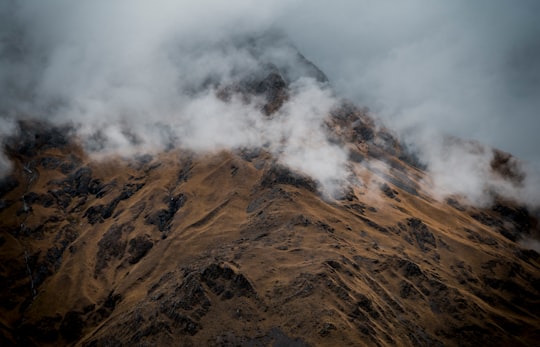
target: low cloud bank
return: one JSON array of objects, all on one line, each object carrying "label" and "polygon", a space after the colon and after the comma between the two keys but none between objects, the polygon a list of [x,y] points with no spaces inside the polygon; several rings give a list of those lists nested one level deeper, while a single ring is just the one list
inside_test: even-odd
[{"label": "low cloud bank", "polygon": [[[328,141],[323,124],[335,102],[322,73],[301,56],[281,35],[271,28],[273,19],[286,8],[285,2],[268,5],[239,1],[224,3],[209,1],[197,3],[162,1],[150,4],[143,1],[98,1],[75,4],[58,0],[45,4],[36,0],[25,3],[12,2],[2,5],[3,33],[1,50],[0,87],[1,136],[4,140],[14,129],[17,119],[36,118],[56,124],[73,124],[76,134],[89,152],[101,155],[114,154],[128,155],[162,150],[172,145],[203,152],[244,147],[266,147],[283,163],[313,177],[320,182],[322,190],[334,191],[345,179],[346,151]],[[263,97],[233,92],[231,97],[223,97],[223,90],[249,84],[265,77],[273,71],[279,71],[288,86],[286,100],[277,112],[269,116],[262,111]],[[0,156],[1,173],[6,173],[11,166],[5,156]]]},{"label": "low cloud bank", "polygon": [[[102,0],[75,3],[66,0],[30,1],[5,1],[0,8],[0,141],[15,133],[19,119],[35,118],[56,124],[71,123],[84,146],[90,153],[128,155],[162,150],[171,146],[183,146],[200,152],[247,147],[265,147],[283,163],[315,178],[327,193],[336,193],[347,180],[347,150],[328,140],[324,122],[338,102],[323,74],[299,53],[275,27],[280,27],[328,69],[334,87],[341,93],[370,107],[407,142],[417,149],[432,175],[432,184],[437,195],[463,194],[476,204],[488,204],[494,192],[538,206],[540,180],[531,165],[521,164],[525,177],[519,182],[510,182],[492,172],[493,150],[465,142],[449,141],[433,132],[426,119],[432,116],[458,126],[472,110],[481,116],[493,111],[492,107],[465,109],[463,104],[482,96],[490,80],[479,79],[480,85],[468,88],[479,93],[464,97],[453,88],[458,84],[445,67],[448,62],[458,66],[469,46],[479,42],[466,39],[456,46],[451,44],[456,37],[455,26],[443,25],[429,34],[424,32],[431,19],[443,18],[449,7],[426,7],[420,22],[403,19],[406,29],[400,37],[383,30],[373,21],[377,18],[395,18],[400,7],[376,6],[359,14],[366,30],[362,31],[354,22],[340,21],[336,18],[344,6],[337,5],[327,12],[321,11],[319,1],[310,5],[300,1],[276,1],[269,4],[235,0],[226,3],[208,0],[195,3],[167,0],[153,2],[120,0],[113,3]],[[266,97],[239,93],[224,96],[226,90],[263,79],[274,71],[280,71],[289,88],[280,108],[270,116],[262,107]],[[319,49],[313,48],[312,36],[321,30],[300,28],[302,24],[325,15],[342,30],[333,41],[323,35],[318,38]],[[350,56],[344,58],[338,48],[334,59],[321,53],[327,52],[342,39],[348,40]],[[7,174],[12,167],[3,152],[0,156],[0,175]],[[362,69],[347,59],[366,58]],[[349,35],[359,31],[364,41],[358,43]],[[453,16],[461,13],[462,7],[451,7]],[[464,66],[456,78],[472,71]],[[384,53],[390,44],[396,46],[389,54]],[[299,15],[291,22],[292,16],[301,12],[313,17]],[[475,67],[482,60],[472,59]],[[348,29],[341,27],[347,23],[353,26]],[[508,37],[522,37],[515,32]],[[495,62],[486,68],[497,68]],[[480,77],[488,76],[479,69]],[[439,91],[434,86],[447,86]],[[419,51],[424,58],[417,61]]]}]

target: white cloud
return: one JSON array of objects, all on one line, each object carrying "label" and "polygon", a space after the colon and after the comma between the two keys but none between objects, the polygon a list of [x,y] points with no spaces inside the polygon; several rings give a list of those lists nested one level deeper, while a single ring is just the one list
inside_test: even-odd
[{"label": "white cloud", "polygon": [[[531,11],[532,1],[519,6],[503,1],[477,3],[457,2],[446,4],[416,0],[409,3],[352,1],[331,4],[321,1],[277,1],[264,3],[245,0],[221,1],[82,1],[54,0],[46,2],[34,0],[22,3],[13,1],[0,4],[0,128],[7,129],[23,114],[59,123],[74,122],[84,143],[92,150],[127,154],[159,150],[173,143],[204,151],[268,144],[280,161],[316,178],[328,191],[335,191],[346,178],[346,151],[329,142],[324,131],[325,118],[335,101],[328,89],[312,79],[301,79],[302,75],[312,73],[293,48],[277,36],[259,38],[262,33],[279,26],[329,74],[339,92],[374,109],[393,128],[401,131],[404,141],[414,141],[430,165],[434,180],[440,191],[467,194],[476,202],[485,201],[486,184],[505,194],[518,195],[532,202],[535,189],[516,190],[500,181],[486,180],[491,151],[475,152],[461,146],[450,148],[439,137],[437,130],[484,140],[533,159],[537,156],[538,99],[532,89],[540,87],[538,59],[540,48],[532,44],[538,24]],[[261,100],[234,98],[228,103],[216,97],[216,89],[271,70],[267,63],[276,64],[291,84],[290,98],[279,112],[268,118],[260,113]],[[534,175],[527,175],[525,186],[538,185]],[[3,155],[0,159],[0,172],[10,168]]]}]

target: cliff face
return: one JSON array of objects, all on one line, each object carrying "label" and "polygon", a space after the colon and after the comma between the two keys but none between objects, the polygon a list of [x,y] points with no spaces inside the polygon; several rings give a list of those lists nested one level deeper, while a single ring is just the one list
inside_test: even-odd
[{"label": "cliff face", "polygon": [[[116,345],[320,346],[365,345],[381,346],[494,345],[531,346],[540,339],[540,255],[516,243],[537,230],[537,222],[525,208],[499,198],[493,206],[477,209],[456,197],[440,202],[428,194],[425,167],[386,129],[378,129],[369,115],[349,104],[344,104],[329,113],[326,123],[329,138],[348,149],[351,184],[337,198],[320,195],[318,182],[279,163],[264,147],[201,154],[179,148],[133,158],[111,157],[99,160],[85,154],[70,130],[33,121],[20,122],[20,132],[6,143],[6,151],[14,163],[13,173],[0,182],[0,340],[2,345],[57,345],[100,346]],[[279,69],[271,68],[259,77],[217,90],[218,96],[225,101],[232,95],[260,97],[262,113],[269,118],[288,99],[288,81]],[[519,179],[508,157],[498,153],[492,169],[509,179]]]}]

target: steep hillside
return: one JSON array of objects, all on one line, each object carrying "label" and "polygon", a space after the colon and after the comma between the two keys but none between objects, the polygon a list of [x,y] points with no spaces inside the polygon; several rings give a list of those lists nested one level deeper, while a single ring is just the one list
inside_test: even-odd
[{"label": "steep hillside", "polygon": [[[331,137],[348,147],[352,185],[338,198],[322,197],[315,181],[278,163],[265,148],[250,148],[202,154],[180,149],[132,158],[92,159],[81,149],[69,130],[31,121],[20,123],[20,133],[5,146],[15,165],[12,175],[1,181],[0,298],[1,345],[143,346],[158,345],[205,346],[319,346],[368,345],[453,346],[494,345],[533,346],[540,340],[540,255],[515,243],[538,227],[525,208],[501,200],[490,208],[473,208],[456,197],[441,203],[429,196],[423,167],[385,129],[377,129],[366,114],[346,103],[327,118]],[[270,106],[282,98],[269,93]]]}]

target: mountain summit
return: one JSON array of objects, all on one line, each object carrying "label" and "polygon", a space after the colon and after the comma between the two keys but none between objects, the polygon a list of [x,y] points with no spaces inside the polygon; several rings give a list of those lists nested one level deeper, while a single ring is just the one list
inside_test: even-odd
[{"label": "mountain summit", "polygon": [[[461,195],[435,196],[429,169],[391,131],[379,125],[368,112],[348,102],[320,103],[333,97],[324,74],[298,52],[294,52],[294,68],[280,60],[291,53],[271,55],[263,38],[237,50],[258,62],[251,74],[230,74],[226,81],[210,78],[185,93],[198,101],[182,111],[196,116],[174,123],[162,118],[146,131],[159,133],[160,144],[145,153],[138,145],[149,141],[146,133],[124,121],[116,127],[91,128],[88,124],[50,122],[28,118],[17,122],[16,133],[6,140],[3,148],[13,167],[0,183],[0,343],[4,346],[318,346],[475,346],[480,345],[533,346],[540,340],[540,254],[523,246],[538,236],[538,221],[528,207],[493,191],[491,203],[477,206]],[[518,186],[525,180],[517,161],[505,152],[486,150],[490,159],[489,174],[509,186]],[[218,132],[205,133],[220,116]]]}]

